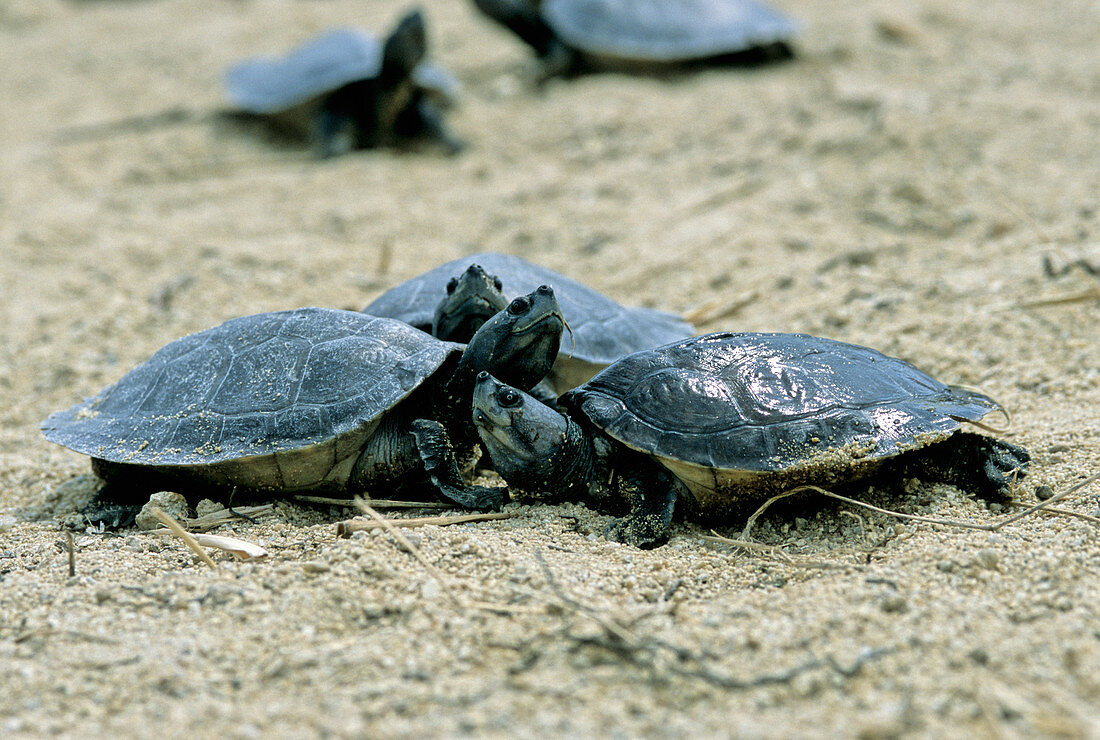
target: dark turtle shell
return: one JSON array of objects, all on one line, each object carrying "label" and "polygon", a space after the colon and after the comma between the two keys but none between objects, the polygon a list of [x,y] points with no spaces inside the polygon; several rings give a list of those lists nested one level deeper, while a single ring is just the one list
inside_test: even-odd
[{"label": "dark turtle shell", "polygon": [[751,0],[542,0],[540,12],[547,23],[564,42],[577,49],[603,58],[642,62],[679,62],[728,55],[789,40],[798,32],[797,24],[779,11]]},{"label": "dark turtle shell", "polygon": [[562,404],[580,410],[594,425],[627,446],[662,459],[713,472],[774,473],[806,465],[831,453],[844,452],[833,459],[862,464],[942,440],[956,431],[963,420],[976,421],[999,407],[990,398],[975,392],[943,384],[908,363],[864,347],[802,334],[714,333],[627,356],[563,397]]},{"label": "dark turtle shell", "polygon": [[460,345],[441,342],[401,322],[333,309],[304,308],[242,317],[171,342],[98,395],[44,420],[41,430],[48,440],[95,458],[113,462],[164,467],[217,466],[227,482],[258,488],[304,489],[331,475],[335,466],[358,451],[381,417],[430,377]]},{"label": "dark turtle shell", "polygon": [[[247,59],[232,66],[225,73],[225,83],[229,99],[236,108],[255,114],[269,114],[281,112],[323,96],[351,83],[376,78],[381,70],[383,49],[382,43],[373,37],[355,29],[334,29],[280,57]],[[458,83],[448,72],[434,65],[422,63],[414,70],[413,79],[422,88],[433,92],[443,101],[450,101],[457,93]]]},{"label": "dark turtle shell", "polygon": [[[574,338],[563,333],[559,359],[568,358],[577,363],[602,367],[627,354],[691,336],[694,332],[692,325],[675,314],[642,307],[628,308],[566,276],[517,257],[495,253],[479,253],[443,264],[384,293],[363,309],[364,313],[397,319],[430,332],[435,307],[445,295],[448,281],[476,263],[501,279],[505,296],[509,299],[528,293],[541,285],[551,285]],[[571,387],[591,376],[597,368],[590,368],[580,380],[569,385]]]}]

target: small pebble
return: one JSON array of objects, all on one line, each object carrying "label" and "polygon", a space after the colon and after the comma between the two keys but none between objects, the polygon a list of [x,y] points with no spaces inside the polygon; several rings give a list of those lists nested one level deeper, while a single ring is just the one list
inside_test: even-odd
[{"label": "small pebble", "polygon": [[977,554],[976,559],[976,563],[982,567],[991,570],[998,570],[1000,562],[1000,556],[997,551],[989,549],[982,549]]},{"label": "small pebble", "polygon": [[442,593],[442,589],[437,580],[433,578],[430,578],[424,582],[421,588],[421,597],[427,600],[433,600],[439,598]]},{"label": "small pebble", "polygon": [[152,512],[152,508],[159,508],[178,521],[188,518],[188,507],[186,499],[179,493],[168,491],[161,491],[151,495],[148,502],[144,505],[135,519],[135,523],[140,530],[152,530],[162,525]]},{"label": "small pebble", "polygon": [[224,510],[226,508],[223,504],[207,499],[203,499],[197,503],[195,509],[197,517],[203,517],[218,511]]},{"label": "small pebble", "polygon": [[908,609],[908,604],[906,599],[902,595],[895,594],[886,597],[882,600],[881,605],[882,610],[887,613],[905,613]]},{"label": "small pebble", "polygon": [[1037,500],[1042,501],[1046,501],[1054,496],[1054,491],[1050,486],[1041,484],[1034,487],[1034,494]]}]

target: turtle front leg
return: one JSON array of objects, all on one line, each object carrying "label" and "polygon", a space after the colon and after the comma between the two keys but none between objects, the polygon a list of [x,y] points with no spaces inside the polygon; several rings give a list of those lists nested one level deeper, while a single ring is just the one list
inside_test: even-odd
[{"label": "turtle front leg", "polygon": [[998,439],[968,432],[961,432],[919,454],[914,454],[905,467],[905,474],[930,482],[942,482],[976,494],[984,499],[995,501],[1007,497],[1015,483],[1027,475],[1031,455],[1023,448]]},{"label": "turtle front leg", "polygon": [[400,136],[411,138],[421,137],[438,145],[447,155],[456,155],[465,148],[465,143],[451,134],[445,123],[443,111],[437,103],[421,95],[419,100],[400,115],[395,123],[395,132]]},{"label": "turtle front leg", "polygon": [[352,151],[356,145],[356,123],[351,116],[333,109],[330,105],[326,104],[318,112],[314,121],[315,135],[315,150],[318,158],[325,159],[343,155]]},{"label": "turtle front leg", "polygon": [[426,472],[432,483],[439,489],[443,496],[466,508],[483,511],[500,509],[504,501],[505,488],[499,488],[467,485],[463,480],[448,433],[440,422],[428,419],[418,419],[411,422],[410,428]]},{"label": "turtle front leg", "polygon": [[626,516],[613,522],[605,531],[605,537],[644,549],[654,548],[663,544],[669,539],[671,521],[677,497],[677,485],[670,474],[650,464],[644,468],[630,470],[618,475],[617,485],[619,494],[630,507]]}]

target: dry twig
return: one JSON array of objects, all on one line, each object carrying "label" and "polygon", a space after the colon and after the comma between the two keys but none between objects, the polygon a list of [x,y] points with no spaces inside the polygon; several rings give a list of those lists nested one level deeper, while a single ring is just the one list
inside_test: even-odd
[{"label": "dry twig", "polygon": [[158,507],[153,507],[150,512],[173,533],[178,537],[204,562],[211,568],[216,568],[216,564],[199,544],[191,534],[190,534],[173,518]]},{"label": "dry twig", "polygon": [[[379,499],[364,499],[369,505],[376,509],[441,509],[458,508],[453,504],[442,502],[430,502],[406,501]],[[356,508],[353,499],[305,495],[295,495],[290,498],[298,503],[339,506],[350,508]]]},{"label": "dry twig", "polygon": [[685,313],[684,318],[690,323],[702,326],[734,315],[753,303],[759,298],[759,291],[753,289],[725,301],[712,301]]},{"label": "dry twig", "polygon": [[898,518],[931,524],[991,532],[997,531],[1036,512],[1050,509],[1052,505],[1100,479],[1100,473],[1096,473],[1066,490],[1044,501],[1026,508],[1025,510],[991,524],[981,524],[909,514],[882,508],[811,485],[800,486],[770,498],[750,516],[741,535],[741,540],[747,540],[752,526],[760,515],[774,502],[788,496],[805,491],[810,491],[857,506]]},{"label": "dry twig", "polygon": [[[595,637],[566,634],[577,646],[596,646],[618,655],[633,664],[657,674],[661,668],[675,675],[702,680],[713,685],[732,690],[744,690],[762,686],[788,683],[803,673],[820,668],[829,668],[846,677],[855,676],[865,663],[887,654],[894,652],[893,648],[865,649],[850,667],[841,666],[833,657],[814,658],[781,672],[761,674],[745,680],[715,671],[708,663],[708,657],[652,636],[638,637],[626,626],[567,595],[557,583],[540,550],[536,550],[535,555],[549,587],[560,603],[570,611],[594,621],[603,631],[603,635]],[[529,668],[538,656],[530,656],[525,662]]]},{"label": "dry twig", "polygon": [[371,517],[424,566],[430,576],[438,582],[446,595],[453,602],[457,602],[456,598],[440,571],[421,553],[419,549],[394,526],[393,522],[383,517],[362,498],[357,496],[353,500],[356,508]]},{"label": "dry twig", "polygon": [[[190,534],[197,544],[204,547],[212,547],[229,553],[242,560],[247,560],[263,558],[269,554],[266,549],[254,543],[238,538],[200,533]],[[152,534],[161,535],[176,534],[168,529],[160,530],[153,530]]]},{"label": "dry twig", "polygon": [[490,513],[448,516],[420,517],[401,519],[386,519],[384,524],[379,521],[347,520],[336,524],[336,532],[338,537],[347,538],[355,531],[368,531],[378,529],[389,529],[394,527],[409,528],[414,528],[426,526],[443,526],[474,522],[490,521],[511,518],[515,514],[510,512]]},{"label": "dry twig", "polygon": [[1038,299],[1016,303],[1009,308],[1013,309],[1045,307],[1052,306],[1084,302],[1095,300],[1100,300],[1100,287],[1094,287],[1081,292],[1059,296],[1055,296],[1043,299]]},{"label": "dry twig", "polygon": [[75,558],[75,545],[73,536],[71,531],[65,530],[66,540],[66,547],[68,554],[68,574],[70,578],[75,577],[76,573]]},{"label": "dry twig", "polygon": [[209,530],[230,522],[261,515],[274,513],[274,504],[264,504],[254,506],[226,508],[215,511],[201,517],[185,520],[186,526],[192,530]]}]

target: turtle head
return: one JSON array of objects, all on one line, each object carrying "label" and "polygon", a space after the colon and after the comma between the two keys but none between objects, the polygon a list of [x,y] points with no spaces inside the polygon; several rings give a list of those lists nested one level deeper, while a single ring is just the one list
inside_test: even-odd
[{"label": "turtle head", "polygon": [[427,54],[427,37],[423,14],[418,10],[413,10],[404,16],[384,42],[380,79],[397,81],[407,79],[412,75],[413,71]]},{"label": "turtle head", "polygon": [[432,325],[432,335],[445,341],[468,342],[477,330],[495,315],[507,306],[508,302],[502,291],[502,283],[498,276],[488,274],[480,265],[471,264],[462,275],[451,278],[446,286],[446,295],[436,307]]},{"label": "turtle head", "polygon": [[549,374],[557,356],[564,326],[564,317],[551,286],[543,285],[530,293],[516,298],[478,329],[470,340],[461,360],[471,375],[481,371],[487,371],[509,383],[523,389],[530,389]]},{"label": "turtle head", "polygon": [[529,499],[556,498],[564,482],[572,480],[574,476],[566,475],[571,457],[571,446],[576,428],[566,417],[515,387],[504,384],[483,370],[476,378],[472,407],[472,419],[498,473],[506,480],[513,491]]}]

